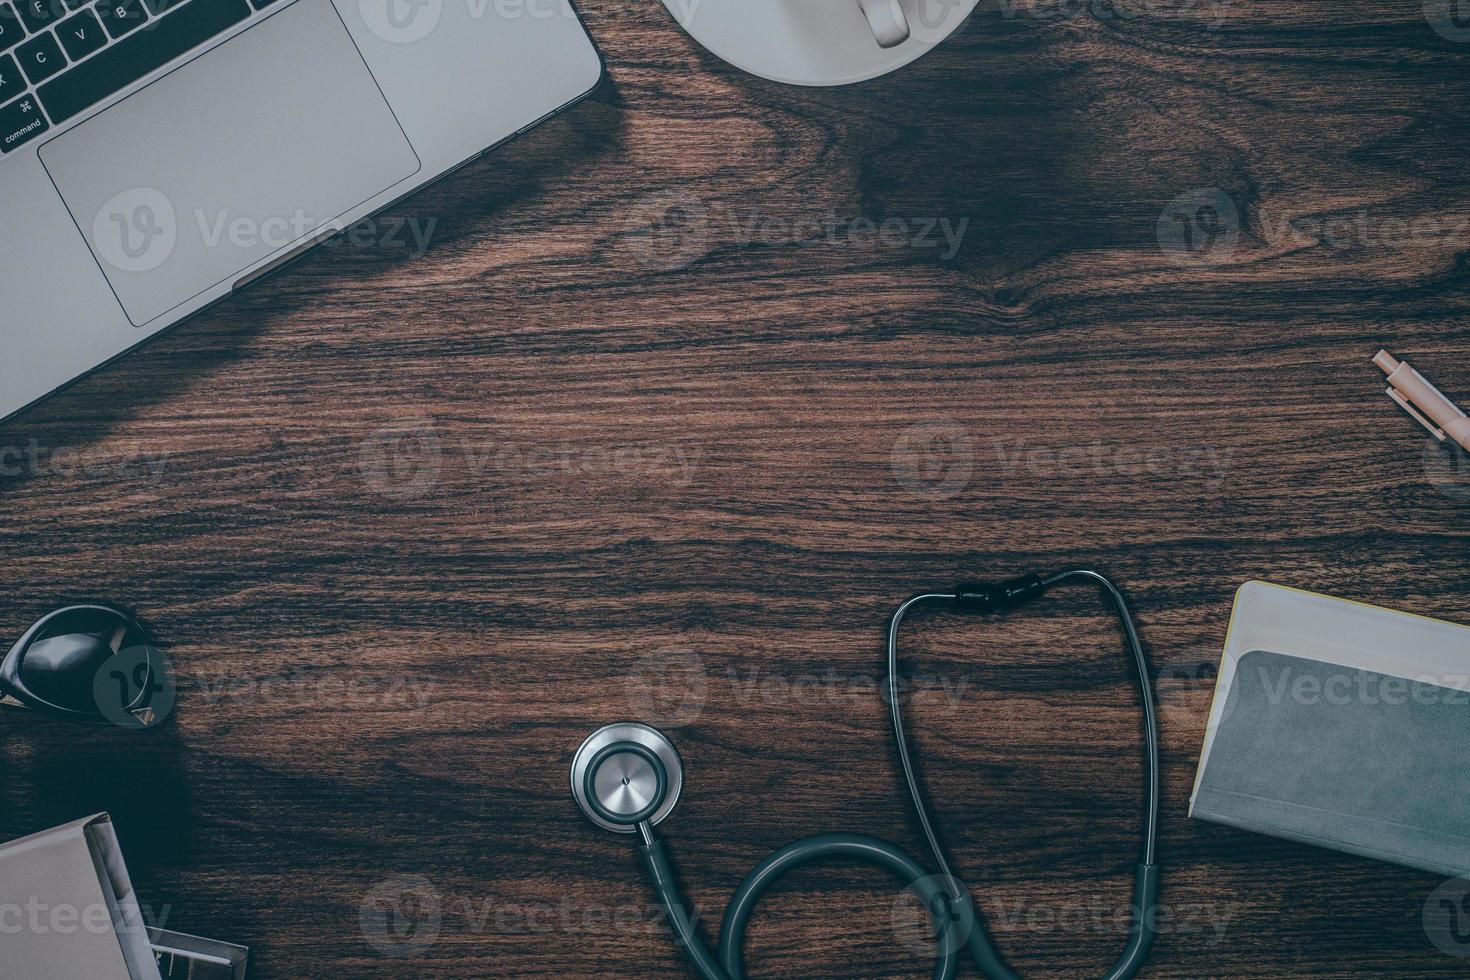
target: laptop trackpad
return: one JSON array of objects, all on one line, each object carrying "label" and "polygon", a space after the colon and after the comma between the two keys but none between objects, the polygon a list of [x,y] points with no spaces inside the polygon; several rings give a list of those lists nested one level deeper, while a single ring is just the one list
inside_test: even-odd
[{"label": "laptop trackpad", "polygon": [[329,0],[301,0],[41,147],[40,156],[132,323],[142,326],[217,285],[232,282],[249,266],[286,249],[418,171],[421,164]]}]

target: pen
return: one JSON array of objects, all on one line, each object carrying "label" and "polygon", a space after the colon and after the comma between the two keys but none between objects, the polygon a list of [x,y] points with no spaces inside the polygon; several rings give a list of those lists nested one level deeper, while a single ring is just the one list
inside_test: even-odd
[{"label": "pen", "polygon": [[1450,438],[1470,452],[1470,418],[1446,396],[1408,364],[1395,358],[1385,350],[1380,350],[1373,360],[1386,373],[1389,384],[1387,394],[1441,442]]}]

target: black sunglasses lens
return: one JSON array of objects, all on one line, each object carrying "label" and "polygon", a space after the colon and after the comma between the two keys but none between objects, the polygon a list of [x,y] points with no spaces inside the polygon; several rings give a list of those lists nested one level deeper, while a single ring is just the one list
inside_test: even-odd
[{"label": "black sunglasses lens", "polygon": [[[134,704],[99,704],[99,676],[104,666],[120,651],[147,648],[147,639],[138,626],[121,613],[95,607],[79,607],[57,613],[30,642],[22,653],[19,668],[21,678],[36,696],[59,707],[94,715],[107,714],[109,708],[133,708]],[[146,686],[140,693],[136,685],[125,697],[130,701],[147,696]]]}]

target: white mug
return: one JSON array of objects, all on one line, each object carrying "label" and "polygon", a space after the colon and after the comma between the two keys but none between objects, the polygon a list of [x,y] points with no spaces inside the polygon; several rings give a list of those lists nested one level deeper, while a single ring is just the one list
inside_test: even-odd
[{"label": "white mug", "polygon": [[895,47],[910,38],[910,26],[899,0],[857,0],[857,4],[864,14],[879,46],[885,49]]}]

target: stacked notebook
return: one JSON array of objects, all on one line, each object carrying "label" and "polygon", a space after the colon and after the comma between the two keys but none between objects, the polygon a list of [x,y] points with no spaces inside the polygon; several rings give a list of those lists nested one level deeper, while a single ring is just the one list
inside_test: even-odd
[{"label": "stacked notebook", "polygon": [[1470,876],[1470,632],[1470,628],[1372,606],[1253,581],[1238,591],[1189,810],[1192,817],[1418,868],[1448,876]]},{"label": "stacked notebook", "polygon": [[101,813],[0,846],[0,912],[4,912],[3,942],[0,946],[0,977],[44,980],[244,980],[246,948],[149,928],[143,918],[109,816]]}]

